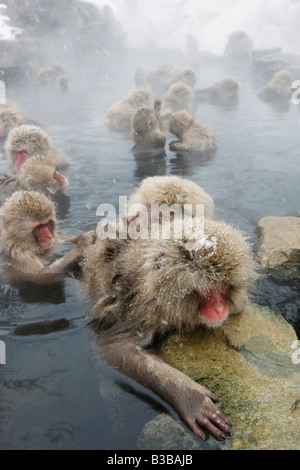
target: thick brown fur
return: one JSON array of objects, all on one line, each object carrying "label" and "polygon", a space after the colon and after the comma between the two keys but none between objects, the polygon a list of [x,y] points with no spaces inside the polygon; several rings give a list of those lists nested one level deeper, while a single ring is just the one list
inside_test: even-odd
[{"label": "thick brown fur", "polygon": [[9,133],[12,128],[18,127],[25,124],[33,125],[37,124],[34,121],[24,116],[21,111],[16,108],[10,107],[6,107],[8,108],[2,107],[4,108],[0,108],[0,137],[6,137]]},{"label": "thick brown fur", "polygon": [[[79,235],[65,235],[61,236],[57,234],[57,219],[53,202],[40,192],[36,192],[18,191],[5,201],[0,210],[0,239],[2,260],[8,265],[16,270],[15,278],[18,276],[18,271],[30,275],[33,280],[35,275],[51,274],[68,272],[73,267],[74,263],[81,253],[79,244],[73,250],[63,257],[56,260],[55,249],[58,245],[65,243],[76,243],[79,239]],[[53,243],[51,247],[47,248],[42,248],[38,243],[34,231],[31,229],[32,223],[41,224],[51,219],[53,239]]]},{"label": "thick brown fur", "polygon": [[161,114],[164,119],[168,119],[174,112],[181,110],[185,110],[191,113],[193,112],[193,100],[194,94],[193,90],[190,86],[180,82],[177,83],[173,84],[163,96],[162,99],[162,110]]},{"label": "thick brown fur", "polygon": [[178,111],[172,115],[169,121],[169,130],[179,138],[179,141],[172,141],[170,144],[170,150],[178,151],[183,150],[198,150],[201,152],[210,152],[216,150],[216,137],[211,128],[206,124],[196,121],[192,115],[186,111]]},{"label": "thick brown fur", "polygon": [[42,192],[50,197],[58,192],[63,192],[66,186],[64,186],[53,176],[57,169],[57,163],[49,157],[40,156],[42,157],[35,157],[28,159],[20,170],[16,175],[11,176],[0,174],[0,201],[2,201],[8,196],[12,194],[17,190],[36,191]]},{"label": "thick brown fur", "polygon": [[211,219],[214,217],[214,202],[210,195],[201,187],[192,181],[175,176],[157,176],[144,179],[136,191],[131,196],[128,201],[128,208],[136,204],[143,204],[149,212],[151,204],[156,204],[160,205],[165,204],[170,207],[176,204],[180,204],[182,207],[188,204],[192,204],[192,215],[196,216],[196,204],[204,204],[204,217]]},{"label": "thick brown fur", "polygon": [[112,131],[126,132],[131,133],[131,123],[134,113],[139,109],[143,107],[151,107],[153,100],[151,93],[146,90],[137,88],[130,91],[124,98],[119,100],[115,104],[111,105],[106,114],[104,124]]},{"label": "thick brown fur", "polygon": [[29,158],[42,155],[49,157],[56,161],[59,167],[65,168],[70,165],[71,161],[69,157],[57,147],[53,143],[47,133],[37,126],[23,125],[11,130],[7,138],[5,146],[5,151],[7,159],[14,165],[16,160],[16,158],[13,152],[17,152],[25,150],[29,153]]},{"label": "thick brown fur", "polygon": [[136,111],[132,119],[132,137],[135,143],[135,150],[146,149],[160,149],[164,148],[166,141],[166,137],[165,133],[160,130],[159,126],[159,122],[156,114],[154,109],[150,108],[145,108],[143,107]]},{"label": "thick brown fur", "polygon": [[280,70],[274,75],[265,88],[261,90],[258,96],[262,100],[266,102],[270,102],[280,100],[289,100],[292,95],[292,83],[294,80],[294,76],[290,71],[286,70]]},{"label": "thick brown fur", "polygon": [[[214,324],[207,320],[203,314],[203,299],[211,293],[226,288],[227,315],[242,312],[248,300],[248,289],[256,278],[255,263],[252,257],[250,247],[241,232],[225,223],[206,219],[204,225],[204,232],[196,231],[193,238],[173,236],[167,239],[119,239],[96,240],[84,250],[83,265],[84,277],[89,297],[95,304],[89,315],[95,325],[102,330],[98,342],[100,354],[112,366],[155,392],[172,405],[198,437],[205,439],[205,435],[199,426],[203,426],[217,438],[223,440],[232,435],[231,424],[228,419],[213,403],[219,398],[211,392],[145,349],[158,337],[173,331],[192,330],[204,324],[213,328]],[[175,218],[172,223],[174,230],[179,222]]]},{"label": "thick brown fur", "polygon": [[192,241],[196,249],[189,250],[189,240],[137,240],[133,241],[115,240],[98,241],[95,246],[88,248],[85,253],[84,271],[89,297],[98,303],[92,315],[100,324],[111,325],[116,321],[122,321],[124,325],[142,332],[148,337],[149,330],[154,334],[161,334],[174,329],[180,330],[184,328],[193,329],[201,324],[201,318],[199,314],[199,299],[194,293],[195,288],[204,292],[229,284],[231,289],[228,295],[231,313],[242,312],[247,302],[246,291],[256,278],[254,270],[255,265],[252,259],[248,245],[240,232],[224,223],[206,220],[205,225],[205,234]]}]

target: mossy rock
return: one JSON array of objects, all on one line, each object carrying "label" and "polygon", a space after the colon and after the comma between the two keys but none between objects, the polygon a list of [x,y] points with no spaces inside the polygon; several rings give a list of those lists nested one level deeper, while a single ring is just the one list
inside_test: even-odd
[{"label": "mossy rock", "polygon": [[234,424],[234,437],[218,445],[221,449],[243,450],[260,449],[271,450],[300,449],[300,366],[292,362],[293,346],[297,338],[293,329],[284,319],[267,308],[250,304],[241,315],[232,315],[220,329],[214,330],[200,329],[189,335],[174,335],[169,337],[163,345],[163,351],[174,365],[196,381],[218,395],[220,399],[219,406]]}]

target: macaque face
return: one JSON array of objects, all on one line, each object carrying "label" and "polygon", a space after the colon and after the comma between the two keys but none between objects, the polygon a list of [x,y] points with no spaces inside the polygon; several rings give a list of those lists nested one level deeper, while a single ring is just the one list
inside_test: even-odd
[{"label": "macaque face", "polygon": [[193,241],[185,239],[177,239],[173,236],[166,240],[136,240],[132,242],[129,249],[121,260],[121,266],[128,266],[124,274],[118,281],[116,288],[122,292],[130,292],[130,305],[127,310],[129,315],[141,317],[140,322],[154,331],[161,332],[165,330],[186,328],[192,330],[201,324],[211,328],[219,327],[226,319],[229,314],[242,311],[245,306],[247,299],[245,291],[253,282],[256,278],[254,263],[248,246],[241,233],[224,223],[212,221],[206,221],[204,235],[197,234]]},{"label": "macaque face", "polygon": [[54,179],[58,182],[59,186],[63,189],[67,188],[69,184],[67,178],[56,170],[55,170],[53,175]]},{"label": "macaque face", "polygon": [[52,219],[44,219],[46,220],[33,222],[30,226],[30,228],[40,248],[47,250],[47,249],[51,248],[54,242],[54,223]]}]

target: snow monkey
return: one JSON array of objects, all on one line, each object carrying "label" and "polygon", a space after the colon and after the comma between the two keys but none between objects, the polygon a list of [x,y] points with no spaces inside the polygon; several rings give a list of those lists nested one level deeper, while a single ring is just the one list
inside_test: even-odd
[{"label": "snow monkey", "polygon": [[97,344],[101,356],[113,367],[156,393],[174,407],[196,436],[205,440],[204,428],[220,441],[233,434],[231,421],[213,404],[219,400],[216,395],[149,351],[149,346],[169,332],[186,330],[191,331],[202,326],[211,329],[221,326],[230,314],[242,312],[248,300],[248,289],[256,278],[255,266],[249,245],[240,231],[223,222],[205,219],[203,232],[195,232],[192,239],[185,236],[166,239],[143,239],[121,238],[96,240],[84,250],[82,266],[88,295],[95,305],[89,315],[96,328],[101,329]]},{"label": "snow monkey", "polygon": [[59,168],[65,168],[70,165],[71,161],[67,155],[54,145],[47,133],[37,126],[23,125],[22,126],[12,129],[8,135],[5,147],[6,156],[16,170],[20,170],[27,159],[36,156],[44,155],[51,158],[57,162]]},{"label": "snow monkey", "polygon": [[67,178],[57,170],[57,163],[49,157],[40,156],[42,157],[34,157],[27,160],[17,174],[13,176],[11,176],[0,174],[0,201],[4,199],[18,190],[37,191],[42,192],[50,197],[58,193],[63,193],[64,189],[69,185]]},{"label": "snow monkey", "polygon": [[[82,236],[82,241],[78,235],[59,235],[57,232],[57,221],[54,203],[43,194],[39,192],[18,191],[5,201],[0,210],[0,239],[2,260],[7,265],[14,268],[16,278],[22,273],[27,274],[33,281],[43,275],[59,274],[68,272],[72,270],[82,251],[81,244],[87,235]],[[77,246],[63,257],[57,258],[55,252],[55,248],[61,244],[78,243]]]}]

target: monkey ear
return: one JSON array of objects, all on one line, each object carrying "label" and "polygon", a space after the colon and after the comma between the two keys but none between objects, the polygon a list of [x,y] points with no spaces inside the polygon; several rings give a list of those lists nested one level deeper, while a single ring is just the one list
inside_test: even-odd
[{"label": "monkey ear", "polygon": [[3,229],[8,229],[11,221],[9,220],[11,219],[9,219],[4,216],[0,216],[0,224],[2,225]]},{"label": "monkey ear", "polygon": [[149,131],[150,130],[153,128],[153,124],[151,120],[147,121],[147,125]]}]

